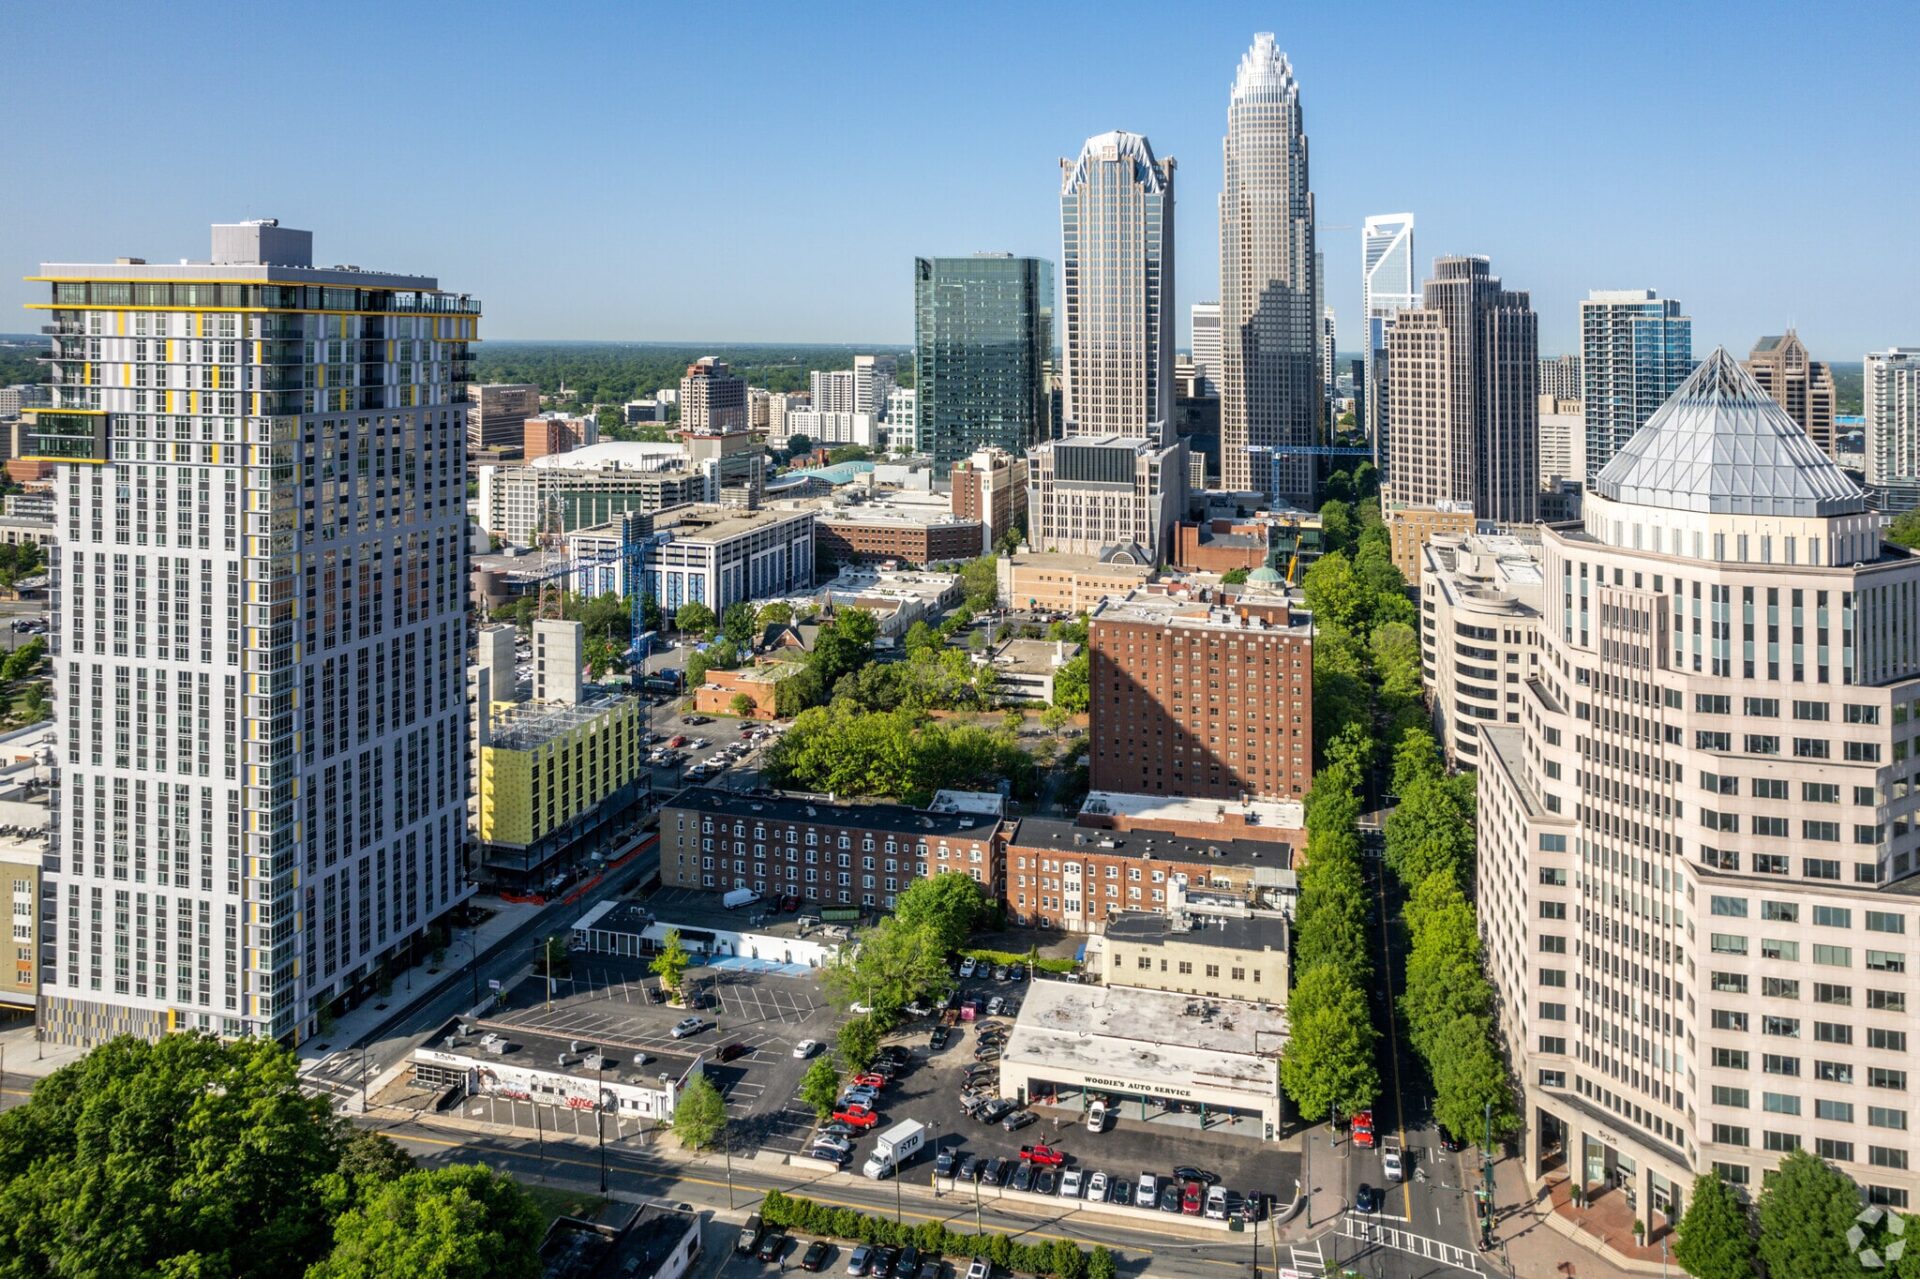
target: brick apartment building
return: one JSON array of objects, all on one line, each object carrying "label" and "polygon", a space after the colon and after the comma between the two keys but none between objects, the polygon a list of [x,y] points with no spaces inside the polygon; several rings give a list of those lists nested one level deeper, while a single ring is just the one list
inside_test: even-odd
[{"label": "brick apartment building", "polygon": [[571,418],[555,412],[526,418],[523,425],[523,458],[530,462],[537,458],[567,453],[598,443],[597,421],[589,417]]},{"label": "brick apartment building", "polygon": [[897,894],[916,878],[952,870],[971,875],[989,897],[1000,897],[1004,887],[1000,817],[975,811],[931,811],[884,803],[836,803],[803,797],[742,794],[697,786],[678,793],[660,813],[660,872],[663,885],[720,891],[746,887],[766,897],[789,895],[820,905],[892,909]]},{"label": "brick apartment building", "polygon": [[1027,526],[1026,461],[998,448],[984,448],[955,463],[952,472],[951,510],[956,517],[981,522],[984,552],[990,552],[1010,530]]},{"label": "brick apartment building", "polygon": [[980,520],[968,519],[929,520],[873,507],[853,507],[822,514],[817,521],[814,541],[821,570],[847,565],[875,565],[890,562],[920,566],[973,559],[982,553],[985,534]]},{"label": "brick apartment building", "polygon": [[1313,755],[1311,622],[1294,616],[1285,598],[1252,592],[1229,599],[1204,592],[1193,598],[1137,591],[1124,599],[1105,599],[1090,616],[1091,784],[1097,791],[1237,800],[1246,797],[1299,799],[1310,787]]},{"label": "brick apartment building", "polygon": [[1184,521],[1176,526],[1170,561],[1178,569],[1222,574],[1237,569],[1256,569],[1267,565],[1269,556],[1269,527],[1262,522],[1244,524],[1224,519],[1213,519],[1203,525]]},{"label": "brick apartment building", "polygon": [[1291,892],[1293,844],[1262,839],[1202,838],[1155,829],[1103,830],[1061,818],[1025,817],[1016,822],[1007,841],[1005,898],[1010,915],[1018,924],[1081,932],[1103,932],[1109,915],[1127,911],[1166,911],[1171,886],[1246,900]]}]

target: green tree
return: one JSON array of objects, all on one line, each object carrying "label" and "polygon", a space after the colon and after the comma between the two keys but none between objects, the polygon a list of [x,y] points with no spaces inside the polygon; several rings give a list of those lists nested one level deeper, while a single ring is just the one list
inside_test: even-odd
[{"label": "green tree", "polygon": [[1474,845],[1473,814],[1470,807],[1463,808],[1456,789],[1444,778],[1416,778],[1400,796],[1400,802],[1387,819],[1385,830],[1385,853],[1388,864],[1404,883],[1418,883],[1436,870],[1449,870],[1464,883],[1471,880]]},{"label": "green tree", "polygon": [[1043,727],[1051,733],[1057,733],[1064,728],[1071,718],[1070,713],[1060,706],[1050,704],[1040,713],[1040,721]]},{"label": "green tree", "polygon": [[842,950],[838,958],[822,972],[823,983],[836,1000],[846,1003],[859,1003],[890,1024],[909,1001],[923,994],[942,995],[951,985],[952,977],[946,966],[946,949],[931,922],[905,923],[897,916],[884,919],[860,935],[858,946]]},{"label": "green tree", "polygon": [[680,606],[675,615],[675,626],[680,631],[710,638],[717,626],[717,618],[710,607],[700,601],[691,601]]},{"label": "green tree", "polygon": [[984,555],[969,561],[961,568],[960,574],[966,605],[977,613],[995,607],[998,601],[999,590],[997,558],[991,555]]},{"label": "green tree", "polygon": [[799,1089],[800,1099],[815,1110],[818,1119],[825,1120],[832,1113],[839,1094],[840,1077],[831,1058],[823,1055],[813,1061],[803,1076]]},{"label": "green tree", "polygon": [[878,1050],[883,1031],[882,1024],[872,1014],[854,1017],[841,1026],[837,1036],[836,1053],[843,1068],[849,1071],[861,1071],[872,1062]]},{"label": "green tree", "polygon": [[903,929],[925,928],[932,936],[942,958],[961,948],[987,906],[979,885],[971,876],[957,871],[944,871],[930,877],[914,879],[896,899],[894,920]]},{"label": "green tree", "polygon": [[44,683],[36,682],[28,686],[23,696],[21,714],[22,722],[26,724],[40,723],[50,717],[51,709]]},{"label": "green tree", "polygon": [[792,606],[784,601],[773,601],[760,607],[755,617],[755,627],[762,634],[768,627],[792,624],[794,617]]},{"label": "green tree", "polygon": [[676,994],[681,990],[685,972],[692,961],[683,944],[679,929],[670,929],[663,938],[661,948],[649,965],[650,971],[659,978],[664,989]]},{"label": "green tree", "polygon": [[308,1279],[385,1279],[402,1274],[414,1279],[538,1279],[542,1271],[538,1250],[545,1224],[542,1212],[512,1179],[479,1166],[463,1165],[408,1173],[377,1188],[363,1203],[343,1213],[334,1226],[334,1245],[330,1254],[307,1270]]},{"label": "green tree", "polygon": [[1332,1108],[1345,1115],[1370,1106],[1379,1092],[1379,1079],[1373,1060],[1374,1034],[1364,994],[1337,967],[1322,965],[1299,974],[1288,1007],[1292,1033],[1280,1063],[1281,1084],[1302,1115],[1325,1115]]},{"label": "green tree", "polygon": [[1902,546],[1911,548],[1920,547],[1920,508],[1914,508],[1906,511],[1895,517],[1888,527],[1885,534],[1886,540]]},{"label": "green tree", "polygon": [[1055,671],[1053,685],[1053,705],[1071,714],[1086,713],[1090,704],[1090,655],[1084,651],[1076,655]]},{"label": "green tree", "polygon": [[1250,569],[1243,567],[1228,570],[1220,576],[1223,585],[1236,585],[1246,583],[1250,575]]},{"label": "green tree", "polygon": [[16,681],[32,674],[40,664],[46,652],[46,644],[44,638],[36,636],[7,655],[0,665],[0,679]]},{"label": "green tree", "polygon": [[859,608],[847,608],[840,611],[833,620],[821,628],[808,659],[810,667],[817,673],[823,687],[830,690],[842,677],[863,667],[871,661],[874,643],[878,633],[878,623],[871,613]]},{"label": "green tree", "polygon": [[570,594],[565,598],[564,613],[567,618],[581,623],[587,638],[601,637],[614,641],[618,647],[624,647],[631,636],[631,602],[624,597],[610,593],[592,597]]},{"label": "green tree", "polygon": [[1493,1130],[1498,1136],[1513,1132],[1518,1126],[1507,1067],[1491,1041],[1491,1023],[1481,1017],[1461,1017],[1439,1027],[1426,1058],[1435,1089],[1434,1116],[1454,1133],[1480,1132],[1487,1110],[1490,1105]]},{"label": "green tree", "polygon": [[1076,1243],[1069,1238],[1054,1238],[1051,1244],[1052,1256],[1051,1271],[1060,1279],[1087,1279],[1088,1259]]},{"label": "green tree", "polygon": [[1398,620],[1383,622],[1375,626],[1369,636],[1368,647],[1373,667],[1379,677],[1381,696],[1408,700],[1416,699],[1422,696],[1422,666],[1418,635],[1413,626]]},{"label": "green tree", "polygon": [[701,1073],[692,1076],[681,1090],[675,1103],[672,1124],[674,1134],[684,1147],[695,1150],[710,1147],[720,1140],[726,1125],[725,1103],[717,1088],[707,1074]]},{"label": "green tree", "polygon": [[1673,1257],[1694,1279],[1749,1279],[1756,1271],[1756,1250],[1752,1224],[1747,1208],[1719,1176],[1709,1173],[1696,1177],[1687,1209],[1677,1225]]},{"label": "green tree", "polygon": [[336,1171],[347,1183],[363,1192],[398,1179],[414,1170],[417,1166],[413,1156],[384,1134],[364,1129],[352,1129],[345,1135]]},{"label": "green tree", "polygon": [[742,718],[749,718],[753,716],[758,708],[755,699],[747,692],[738,692],[730,699],[729,706],[731,713]]},{"label": "green tree", "polygon": [[225,1044],[206,1036],[181,1032],[150,1043],[128,1037],[111,1040],[41,1081],[24,1102],[0,1115],[0,1276],[164,1275],[272,1279],[299,1273],[327,1251],[330,1227],[322,1184],[337,1170],[343,1142],[326,1101],[301,1094],[291,1053],[271,1040],[244,1039]]},{"label": "green tree", "polygon": [[1796,1150],[1784,1157],[1776,1170],[1766,1178],[1758,1201],[1759,1253],[1770,1279],[1825,1279],[1859,1272],[1845,1235],[1860,1207],[1857,1187],[1845,1176],[1806,1150]]},{"label": "green tree", "polygon": [[745,650],[753,643],[758,633],[756,611],[751,603],[744,601],[737,601],[727,607],[723,615],[722,628],[727,638],[740,650]]},{"label": "green tree", "polygon": [[1438,781],[1444,775],[1437,744],[1432,733],[1424,727],[1413,727],[1404,731],[1397,741],[1393,756],[1392,784],[1396,793],[1402,793],[1411,788],[1417,780],[1425,779]]},{"label": "green tree", "polygon": [[1094,1244],[1087,1267],[1087,1279],[1117,1279],[1118,1272],[1116,1263],[1112,1253],[1104,1244]]},{"label": "green tree", "polygon": [[795,433],[788,436],[785,446],[786,451],[790,457],[804,458],[813,451],[813,442],[810,437],[803,433]]},{"label": "green tree", "polygon": [[584,645],[584,654],[588,668],[588,679],[593,682],[599,682],[608,672],[623,668],[625,664],[620,649],[613,640],[605,636],[595,636],[587,639]]},{"label": "green tree", "polygon": [[1364,629],[1369,601],[1367,594],[1347,557],[1337,549],[1320,556],[1306,571],[1301,585],[1308,603],[1317,621],[1332,621],[1353,632]]},{"label": "green tree", "polygon": [[1328,500],[1319,510],[1322,532],[1322,544],[1330,551],[1343,551],[1352,544],[1355,528],[1352,509],[1347,503],[1336,500]]},{"label": "green tree", "polygon": [[1364,982],[1371,973],[1364,889],[1357,868],[1348,873],[1322,872],[1310,881],[1303,881],[1297,916],[1294,961],[1302,970],[1321,965],[1334,966],[1356,985]]}]

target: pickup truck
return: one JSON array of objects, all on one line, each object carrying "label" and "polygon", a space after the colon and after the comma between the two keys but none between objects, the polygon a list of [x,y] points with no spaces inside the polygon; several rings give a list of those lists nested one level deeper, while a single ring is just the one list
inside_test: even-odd
[{"label": "pickup truck", "polygon": [[1399,1138],[1391,1135],[1381,1135],[1380,1144],[1384,1176],[1388,1181],[1399,1182],[1405,1179],[1404,1153]]}]

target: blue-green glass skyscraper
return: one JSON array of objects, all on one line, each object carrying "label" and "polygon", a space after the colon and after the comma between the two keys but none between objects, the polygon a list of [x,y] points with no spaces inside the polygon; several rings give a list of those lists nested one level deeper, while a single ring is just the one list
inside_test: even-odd
[{"label": "blue-green glass skyscraper", "polygon": [[1660,298],[1653,290],[1594,291],[1581,303],[1583,408],[1585,428],[1585,474],[1589,483],[1691,373],[1691,319],[1682,314],[1680,301]]},{"label": "blue-green glass skyscraper", "polygon": [[982,446],[998,446],[1018,456],[1053,434],[1047,373],[1054,342],[1053,264],[1043,259],[999,254],[914,259],[916,344],[915,361],[918,431],[922,450],[932,454],[937,475]]}]

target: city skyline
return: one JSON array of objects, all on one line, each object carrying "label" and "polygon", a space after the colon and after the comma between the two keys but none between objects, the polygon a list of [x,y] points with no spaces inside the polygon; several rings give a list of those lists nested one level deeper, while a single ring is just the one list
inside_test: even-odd
[{"label": "city skyline", "polygon": [[[1189,200],[1221,191],[1218,110],[1234,56],[1273,18],[1254,9],[1210,13],[1093,71],[1059,72],[1046,52],[1073,30],[1071,14],[1045,15],[1018,46],[984,39],[979,18],[917,14],[907,31],[933,60],[851,66],[855,46],[806,16],[762,10],[749,37],[668,57],[637,21],[612,9],[571,11],[524,32],[504,8],[480,8],[461,26],[343,13],[336,36],[416,62],[483,59],[512,39],[516,57],[565,56],[589,80],[637,47],[643,86],[581,109],[503,95],[478,102],[462,128],[489,156],[536,155],[622,216],[576,216],[563,238],[540,231],[544,202],[425,191],[403,220],[292,167],[271,178],[249,171],[188,186],[151,181],[152,203],[136,211],[110,199],[110,187],[185,163],[187,140],[156,139],[110,171],[68,173],[69,199],[10,208],[0,306],[17,317],[35,261],[164,253],[214,219],[264,215],[319,228],[373,267],[421,263],[489,299],[488,337],[592,340],[908,342],[912,328],[911,258],[999,250],[1051,258],[1056,240],[1052,162],[1080,139],[1116,126],[1139,130],[1180,162]],[[1708,12],[1661,12],[1657,25],[1562,14],[1528,46],[1405,9],[1370,37],[1367,75],[1358,75],[1351,24],[1306,13],[1277,33],[1311,102],[1320,223],[1330,268],[1325,301],[1342,314],[1359,315],[1358,224],[1379,209],[1415,209],[1428,254],[1486,253],[1531,285],[1547,354],[1577,351],[1578,300],[1591,290],[1646,286],[1688,300],[1700,345],[1746,350],[1758,336],[1795,326],[1817,358],[1855,363],[1868,350],[1911,341],[1899,281],[1920,270],[1920,249],[1873,233],[1888,210],[1912,206],[1920,179],[1881,160],[1853,121],[1914,105],[1894,52],[1866,20],[1829,24],[1802,54],[1789,111],[1779,112],[1778,90],[1738,73],[1771,48],[1764,16],[1735,26]],[[90,71],[32,55],[57,41],[57,13],[14,15],[23,68],[0,98],[24,114],[58,87],[82,137],[100,137],[157,95],[190,105],[215,92],[199,68],[232,67],[233,42],[127,7],[103,27]],[[713,165],[715,148],[750,162],[788,145],[820,143],[819,173],[869,160],[868,103],[890,101],[900,134],[966,117],[950,165],[799,205],[779,219],[741,195],[738,164]],[[1647,138],[1671,136],[1670,104],[1631,102],[1601,132],[1563,85],[1593,59],[1632,64],[1683,86],[1685,146],[1648,148]],[[1445,56],[1467,84],[1500,74],[1501,95],[1449,96],[1442,110],[1398,114],[1395,129],[1378,129],[1378,83],[1414,83],[1428,59]],[[314,141],[313,165],[349,163],[374,183],[403,180],[417,162],[359,146],[376,93]],[[1187,345],[1187,303],[1218,296],[1216,227],[1199,215],[1181,226],[1178,345]],[[1783,193],[1770,182],[1750,121],[1763,112],[1780,122],[1769,143],[1818,158],[1811,180]],[[18,132],[0,152],[19,173],[55,167],[64,141]],[[1573,135],[1596,162],[1545,184],[1518,156],[1546,154]],[[1788,275],[1749,273],[1747,263],[1785,238],[1801,248]],[[839,102],[811,89],[839,71],[872,89]],[[220,92],[271,91],[269,72],[244,65]],[[972,87],[1014,77],[1025,90],[1004,103],[980,103]],[[1480,176],[1468,191],[1447,176],[1464,141]],[[277,124],[237,120],[231,145],[244,148]],[[686,251],[704,237],[726,243],[720,261]],[[1501,107],[1517,94],[1536,102],[1522,118]]]}]

